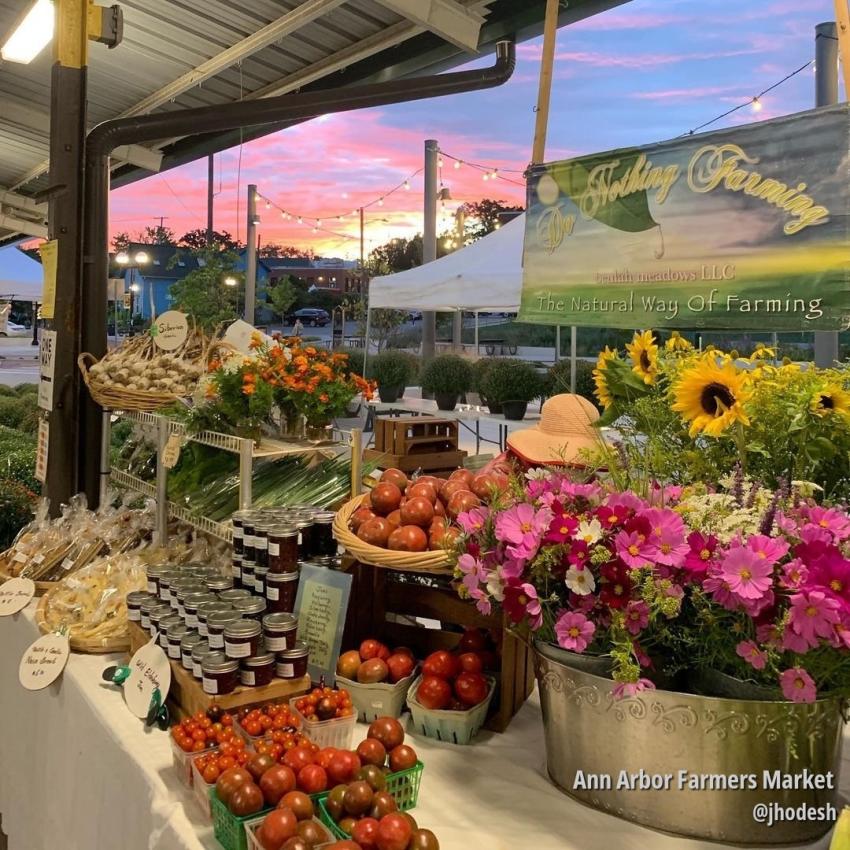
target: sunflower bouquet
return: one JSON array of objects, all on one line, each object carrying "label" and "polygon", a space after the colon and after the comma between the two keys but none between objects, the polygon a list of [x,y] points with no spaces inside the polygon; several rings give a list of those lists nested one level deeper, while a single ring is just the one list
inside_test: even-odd
[{"label": "sunflower bouquet", "polygon": [[700,352],[675,332],[662,347],[650,330],[636,334],[624,353],[607,348],[600,354],[593,374],[597,397],[604,408],[601,424],[615,424],[622,437],[615,450],[598,459],[624,487],[636,486],[644,489],[656,480],[678,483],[718,480],[740,466],[750,477],[775,487],[780,479],[812,482],[822,488],[825,499],[850,499],[850,372],[788,363],[774,364],[772,349],[759,346],[749,358],[711,348]]}]

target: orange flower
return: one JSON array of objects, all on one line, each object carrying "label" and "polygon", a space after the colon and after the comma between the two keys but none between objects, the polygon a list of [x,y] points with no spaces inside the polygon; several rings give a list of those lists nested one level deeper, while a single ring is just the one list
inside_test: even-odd
[{"label": "orange flower", "polygon": [[251,339],[249,344],[249,348],[254,350],[259,349],[262,345],[262,339],[259,333],[255,331],[251,335]]},{"label": "orange flower", "polygon": [[243,385],[242,393],[246,395],[250,395],[255,393],[256,387],[252,384],[247,383]]},{"label": "orange flower", "polygon": [[314,346],[310,346],[305,349],[305,353],[310,356],[314,356],[318,353]]},{"label": "orange flower", "polygon": [[322,393],[319,398],[321,402],[326,403],[329,401],[329,397],[326,393]]},{"label": "orange flower", "polygon": [[243,381],[246,383],[256,383],[256,375],[252,373],[246,373],[243,377]]}]

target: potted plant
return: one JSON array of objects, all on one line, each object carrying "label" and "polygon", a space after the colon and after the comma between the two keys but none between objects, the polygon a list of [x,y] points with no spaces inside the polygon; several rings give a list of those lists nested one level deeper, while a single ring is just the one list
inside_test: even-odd
[{"label": "potted plant", "polygon": [[487,397],[484,387],[486,377],[492,367],[495,363],[499,362],[500,358],[492,357],[484,357],[478,359],[473,365],[473,384],[472,388],[480,396],[482,403],[487,406],[491,414],[502,414],[502,407],[500,403]]},{"label": "potted plant", "polygon": [[528,402],[542,394],[542,381],[534,367],[526,361],[511,359],[498,359],[486,373],[483,382],[484,395],[490,402],[494,401],[502,406],[505,418],[511,420],[522,420],[526,413]]},{"label": "potted plant", "polygon": [[414,381],[418,371],[418,358],[411,354],[399,351],[389,350],[379,353],[371,361],[369,370],[371,378],[377,382],[381,402],[390,403],[398,401],[403,395],[406,387]]},{"label": "potted plant", "polygon": [[427,392],[433,393],[440,410],[449,411],[454,409],[460,396],[472,387],[472,367],[468,361],[457,355],[448,354],[436,357],[424,366],[421,377],[422,389]]}]

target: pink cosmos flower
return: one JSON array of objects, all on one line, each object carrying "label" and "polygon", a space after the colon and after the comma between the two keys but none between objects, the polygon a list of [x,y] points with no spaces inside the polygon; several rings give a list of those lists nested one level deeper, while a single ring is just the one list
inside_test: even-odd
[{"label": "pink cosmos flower", "polygon": [[616,700],[633,697],[637,694],[645,690],[655,690],[655,685],[650,679],[642,678],[635,682],[621,682],[616,684],[612,691],[612,698]]},{"label": "pink cosmos flower", "polygon": [[583,541],[573,541],[567,556],[568,562],[572,565],[581,568],[588,562],[589,556],[589,545]]},{"label": "pink cosmos flower", "polygon": [[789,617],[788,621],[789,625],[794,632],[804,638],[812,647],[817,646],[821,639],[827,639],[831,637],[834,624],[840,621],[840,605],[836,600],[826,595],[823,591],[815,590],[803,590],[790,597]]},{"label": "pink cosmos flower", "polygon": [[[523,575],[527,566],[527,562],[523,559],[516,558],[509,554],[506,554],[500,566],[501,573],[505,580],[519,580]],[[509,547],[508,553],[511,551]]]},{"label": "pink cosmos flower", "polygon": [[767,656],[765,652],[761,650],[753,640],[739,642],[736,648],[736,653],[751,665],[754,669],[759,670],[764,669],[766,664]]},{"label": "pink cosmos flower", "polygon": [[817,543],[827,545],[833,542],[833,537],[829,531],[813,523],[807,523],[799,529],[799,537],[804,543],[811,544]]},{"label": "pink cosmos flower", "polygon": [[695,531],[688,535],[687,540],[690,551],[685,557],[682,566],[692,575],[696,577],[705,574],[717,548],[718,542],[717,538],[712,535],[705,536],[699,532]]},{"label": "pink cosmos flower", "polygon": [[563,495],[575,499],[584,499],[592,503],[597,502],[603,492],[602,488],[597,482],[583,483],[579,483],[571,481],[564,476],[561,481],[560,492]]},{"label": "pink cosmos flower", "polygon": [[732,593],[729,583],[721,572],[719,566],[710,570],[709,574],[703,581],[702,585],[704,590],[711,595],[716,602],[728,610],[736,610],[739,608],[741,601],[739,597]]},{"label": "pink cosmos flower", "polygon": [[785,671],[779,676],[781,688],[784,696],[789,700],[795,702],[815,702],[817,694],[816,685],[811,677],[803,668],[795,667]]},{"label": "pink cosmos flower", "polygon": [[522,584],[506,584],[504,591],[504,599],[502,603],[502,607],[514,623],[519,623],[528,616],[532,630],[539,629],[542,624],[542,609],[535,587],[529,583]]},{"label": "pink cosmos flower", "polygon": [[777,511],[776,518],[776,525],[779,530],[790,536],[795,536],[798,528],[798,523],[796,519],[788,516],[781,511]]},{"label": "pink cosmos flower", "polygon": [[824,550],[822,554],[811,561],[804,582],[805,587],[816,587],[823,590],[830,596],[840,602],[846,609],[850,610],[850,560],[846,559],[836,547],[830,546]]},{"label": "pink cosmos flower", "polygon": [[624,491],[609,495],[605,501],[608,507],[613,508],[620,506],[631,512],[637,512],[642,510],[648,506],[643,500],[634,493],[630,491]]},{"label": "pink cosmos flower", "polygon": [[572,611],[570,612],[562,612],[555,624],[555,631],[558,643],[563,648],[580,653],[584,651],[592,640],[596,627],[583,613]]},{"label": "pink cosmos flower", "polygon": [[476,608],[483,616],[489,616],[492,611],[492,605],[490,599],[483,590],[479,589],[470,592],[471,598],[476,600]]},{"label": "pink cosmos flower", "polygon": [[639,643],[633,640],[632,648],[639,666],[643,668],[651,668],[654,666],[651,658],[642,648]]},{"label": "pink cosmos flower", "polygon": [[649,624],[649,606],[643,600],[629,602],[625,610],[625,625],[630,634],[635,635],[639,634]]},{"label": "pink cosmos flower", "polygon": [[468,554],[462,554],[458,560],[457,565],[459,570],[464,576],[462,582],[465,587],[471,592],[476,589],[481,583],[486,581],[487,573],[480,561]]},{"label": "pink cosmos flower", "polygon": [[595,515],[604,529],[611,529],[619,527],[629,517],[629,511],[625,506],[617,505],[612,507],[608,505],[603,505],[596,509]]},{"label": "pink cosmos flower", "polygon": [[819,506],[809,508],[809,518],[810,522],[828,531],[836,541],[840,541],[850,537],[850,516],[843,511],[835,508],[826,508]]},{"label": "pink cosmos flower", "polygon": [[787,541],[781,538],[774,538],[759,534],[748,537],[745,545],[753,552],[773,566],[787,554],[789,549],[789,545]]},{"label": "pink cosmos flower", "polygon": [[779,582],[781,587],[788,589],[796,589],[802,586],[806,581],[808,573],[808,569],[799,558],[795,558],[782,566],[782,577]]},{"label": "pink cosmos flower", "polygon": [[838,648],[846,649],[850,648],[850,628],[841,623],[834,624],[834,631],[830,643],[833,647]]},{"label": "pink cosmos flower", "polygon": [[547,507],[535,512],[534,506],[524,503],[520,503],[497,515],[495,527],[496,535],[499,540],[508,544],[508,552],[514,557],[520,559],[527,559],[532,557],[536,554],[543,534],[548,527],[552,519],[552,513]]},{"label": "pink cosmos flower", "polygon": [[633,569],[637,569],[652,566],[653,562],[651,558],[652,548],[644,536],[636,532],[623,531],[618,532],[614,540],[616,552],[623,562]]},{"label": "pink cosmos flower", "polygon": [[670,566],[680,566],[690,551],[689,547],[685,540],[685,526],[681,517],[672,510],[653,508],[642,512],[640,516],[650,524],[650,532],[647,543],[652,547],[652,558],[657,563]]},{"label": "pink cosmos flower", "polygon": [[775,623],[763,623],[756,626],[756,640],[763,645],[778,646],[780,642],[781,638],[778,627]]},{"label": "pink cosmos flower", "polygon": [[720,574],[727,583],[731,592],[741,600],[757,599],[764,595],[771,586],[772,578],[772,567],[768,562],[746,547],[737,546],[729,549],[720,565]]},{"label": "pink cosmos flower", "polygon": [[457,521],[463,530],[465,534],[476,534],[482,531],[489,516],[489,509],[485,506],[474,508],[467,512],[460,513],[457,517]]},{"label": "pink cosmos flower", "polygon": [[795,632],[790,628],[786,628],[782,635],[780,645],[781,649],[799,654],[804,654],[812,648],[813,644],[810,644],[808,640],[799,634]]},{"label": "pink cosmos flower", "polygon": [[773,590],[768,590],[763,596],[757,599],[751,599],[743,600],[741,604],[743,609],[750,617],[754,619],[761,616],[764,620],[764,614],[775,605],[775,595]]},{"label": "pink cosmos flower", "polygon": [[560,544],[564,543],[572,538],[578,526],[578,521],[559,501],[554,501],[550,507],[554,515],[545,536],[545,542],[549,543]]}]

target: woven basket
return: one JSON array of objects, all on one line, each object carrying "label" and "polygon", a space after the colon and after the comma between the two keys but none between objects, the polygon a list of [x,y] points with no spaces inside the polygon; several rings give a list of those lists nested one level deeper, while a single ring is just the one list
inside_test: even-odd
[{"label": "woven basket", "polygon": [[351,555],[361,562],[380,567],[394,570],[435,574],[453,574],[448,556],[443,550],[420,552],[404,552],[385,549],[367,544],[358,538],[350,529],[350,521],[353,514],[367,496],[363,495],[350,500],[337,512],[333,525],[334,537]]},{"label": "woven basket", "polygon": [[[129,652],[130,648],[129,634],[125,633],[124,635],[100,639],[86,639],[70,636],[69,642],[72,651],[85,654],[102,654],[118,652]],[[36,622],[42,634],[50,634],[56,630],[50,627],[46,621],[46,612],[49,601],[54,590],[51,589],[40,598],[36,611]]]},{"label": "woven basket", "polygon": [[85,383],[93,399],[102,407],[108,410],[115,410],[154,411],[175,403],[181,398],[175,394],[128,389],[124,388],[119,389],[113,386],[107,386],[91,376],[89,370],[98,360],[92,354],[85,352],[79,355],[77,362]]},{"label": "woven basket", "polygon": [[[38,597],[42,596],[50,590],[58,585],[58,582],[53,582],[38,581],[34,582],[36,590],[34,595]],[[0,584],[14,577],[3,568],[0,567]]]}]

